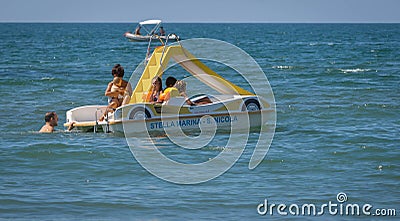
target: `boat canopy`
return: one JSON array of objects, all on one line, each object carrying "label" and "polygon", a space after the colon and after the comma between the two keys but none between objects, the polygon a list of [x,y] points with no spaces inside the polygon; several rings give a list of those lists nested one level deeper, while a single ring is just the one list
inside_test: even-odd
[{"label": "boat canopy", "polygon": [[163,21],[159,20],[146,20],[138,23],[141,25],[157,25],[161,23]]},{"label": "boat canopy", "polygon": [[138,26],[142,28],[146,31],[146,35],[153,35],[158,29],[161,25],[162,21],[160,20],[144,20],[146,21],[139,22],[139,24]]}]

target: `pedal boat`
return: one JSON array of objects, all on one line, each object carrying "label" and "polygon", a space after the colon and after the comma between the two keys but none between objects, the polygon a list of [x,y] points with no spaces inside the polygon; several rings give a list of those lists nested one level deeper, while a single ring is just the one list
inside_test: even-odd
[{"label": "pedal boat", "polygon": [[[70,123],[74,122],[75,130],[87,132],[92,131],[99,131],[121,133],[127,136],[136,136],[146,132],[153,132],[162,133],[176,129],[184,131],[197,130],[201,127],[215,127],[219,129],[228,129],[232,127],[257,128],[267,124],[268,119],[274,119],[274,109],[266,100],[234,84],[223,78],[208,67],[188,51],[180,45],[165,46],[156,48],[148,60],[143,72],[133,91],[129,104],[120,107],[108,115],[104,121],[98,121],[106,109],[106,105],[93,105],[74,108],[66,112],[66,122],[63,126],[68,127]],[[191,75],[220,93],[216,95],[204,94],[195,95],[189,99],[195,103],[207,97],[212,102],[193,106],[187,104],[185,97],[173,97],[168,101],[161,104],[152,104],[145,99],[152,88],[152,79],[157,76],[162,77],[170,59],[173,59]]]}]

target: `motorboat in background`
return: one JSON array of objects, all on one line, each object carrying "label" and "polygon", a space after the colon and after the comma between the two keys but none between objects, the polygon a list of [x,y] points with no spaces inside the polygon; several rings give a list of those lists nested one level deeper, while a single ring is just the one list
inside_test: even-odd
[{"label": "motorboat in background", "polygon": [[132,32],[128,32],[124,33],[124,37],[131,41],[140,42],[147,42],[151,40],[161,39],[162,40],[179,40],[179,36],[175,35],[167,35],[164,30],[162,26],[162,21],[160,20],[146,20],[141,22],[140,21],[133,34]]}]

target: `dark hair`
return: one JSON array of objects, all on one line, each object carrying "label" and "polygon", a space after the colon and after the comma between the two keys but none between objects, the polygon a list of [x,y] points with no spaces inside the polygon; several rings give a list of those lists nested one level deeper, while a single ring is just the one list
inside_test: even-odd
[{"label": "dark hair", "polygon": [[166,86],[169,87],[173,87],[175,84],[177,80],[176,78],[172,77],[168,77],[166,80]]},{"label": "dark hair", "polygon": [[51,118],[54,118],[56,114],[56,112],[52,111],[54,112],[47,112],[45,115],[45,122],[50,122]]},{"label": "dark hair", "polygon": [[159,91],[160,91],[164,90],[162,88],[163,84],[162,86],[162,81],[160,77],[155,77],[154,76],[153,81],[156,80],[158,83],[159,81],[160,86]]},{"label": "dark hair", "polygon": [[113,77],[115,75],[118,77],[123,77],[124,75],[124,69],[120,64],[116,64],[112,69],[112,73]]}]

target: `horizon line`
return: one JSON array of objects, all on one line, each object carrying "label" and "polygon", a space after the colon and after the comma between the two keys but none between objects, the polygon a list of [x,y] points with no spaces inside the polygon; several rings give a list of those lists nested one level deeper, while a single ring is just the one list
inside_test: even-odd
[{"label": "horizon line", "polygon": [[[163,21],[164,24],[399,24],[400,21],[167,21],[165,22]],[[70,24],[77,23],[75,24],[83,23],[95,23],[126,24],[139,23],[139,21],[135,22],[129,21],[0,21],[0,23],[58,23],[63,23]]]}]

